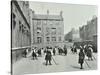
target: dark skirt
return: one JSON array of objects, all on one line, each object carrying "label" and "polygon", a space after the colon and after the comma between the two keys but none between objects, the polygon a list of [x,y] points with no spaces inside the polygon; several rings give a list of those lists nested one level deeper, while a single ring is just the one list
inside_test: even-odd
[{"label": "dark skirt", "polygon": [[80,59],[79,58],[78,63],[83,64],[84,63],[84,59]]},{"label": "dark skirt", "polygon": [[88,58],[89,57],[92,57],[92,53],[87,53]]}]

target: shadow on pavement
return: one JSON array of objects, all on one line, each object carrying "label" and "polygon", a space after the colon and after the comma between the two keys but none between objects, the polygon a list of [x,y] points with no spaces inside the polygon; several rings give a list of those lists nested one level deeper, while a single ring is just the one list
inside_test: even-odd
[{"label": "shadow on pavement", "polygon": [[80,67],[72,65],[71,66],[71,67],[76,69],[80,69]]}]

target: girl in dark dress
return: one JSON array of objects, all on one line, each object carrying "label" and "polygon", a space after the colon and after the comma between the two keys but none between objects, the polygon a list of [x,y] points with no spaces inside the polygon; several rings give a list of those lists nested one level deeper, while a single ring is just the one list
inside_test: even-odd
[{"label": "girl in dark dress", "polygon": [[80,65],[81,66],[80,69],[83,69],[83,66],[85,55],[82,49],[81,48],[79,54],[79,58],[78,62]]}]

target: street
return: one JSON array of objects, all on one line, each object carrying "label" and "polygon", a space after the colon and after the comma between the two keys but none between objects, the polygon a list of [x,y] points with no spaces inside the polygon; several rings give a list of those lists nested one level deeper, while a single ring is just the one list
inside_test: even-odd
[{"label": "street", "polygon": [[[52,65],[47,65],[46,67],[45,62],[45,55],[41,56],[43,57],[38,57],[38,60],[33,60],[31,55],[30,54],[26,57],[28,58],[23,58],[12,65],[13,69],[12,67],[13,73],[13,75],[18,75],[27,74],[42,73],[56,72],[60,72],[73,71],[81,71],[80,66],[78,63],[78,53],[76,54],[72,54],[70,50],[71,49],[68,49],[68,53],[67,56],[61,55],[56,54],[56,56],[53,56],[53,60],[54,58],[55,62],[52,60]],[[97,69],[97,54],[95,53],[93,53],[93,56],[96,58],[92,61],[88,61],[86,56],[85,58],[86,62],[84,62],[84,66],[82,67],[85,68],[81,70],[93,70]],[[86,63],[87,61],[88,65]],[[54,63],[56,62],[56,64]]]}]

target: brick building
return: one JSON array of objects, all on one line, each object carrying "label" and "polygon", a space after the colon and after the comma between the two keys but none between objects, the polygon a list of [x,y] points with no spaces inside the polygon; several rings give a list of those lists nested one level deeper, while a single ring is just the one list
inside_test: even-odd
[{"label": "brick building", "polygon": [[64,41],[75,42],[80,41],[79,30],[75,30],[73,27],[72,30],[66,34],[65,35],[64,39],[66,40]]},{"label": "brick building", "polygon": [[72,31],[68,32],[67,35],[66,33],[64,37],[65,41],[73,42],[72,41]]},{"label": "brick building", "polygon": [[62,10],[59,15],[53,15],[49,14],[49,10],[47,10],[47,14],[36,14],[33,12],[32,22],[32,26],[33,30],[32,28],[33,34],[35,36],[31,37],[34,38],[33,43],[33,45],[36,45],[40,47],[47,46],[57,46],[61,43],[63,42],[64,34],[64,26],[62,14]]},{"label": "brick building", "polygon": [[80,32],[80,36],[83,41],[88,40],[95,41],[93,42],[97,43],[97,17],[93,17],[90,21],[87,22],[87,25],[85,25],[79,28]]},{"label": "brick building", "polygon": [[17,60],[18,56],[19,58],[21,53],[22,53],[23,49],[24,49],[30,46],[31,45],[31,41],[30,28],[30,21],[29,17],[30,19],[29,12],[29,2],[27,1],[22,1],[12,0],[11,3],[11,41],[12,39],[11,43],[12,57],[15,59],[13,60]]}]

